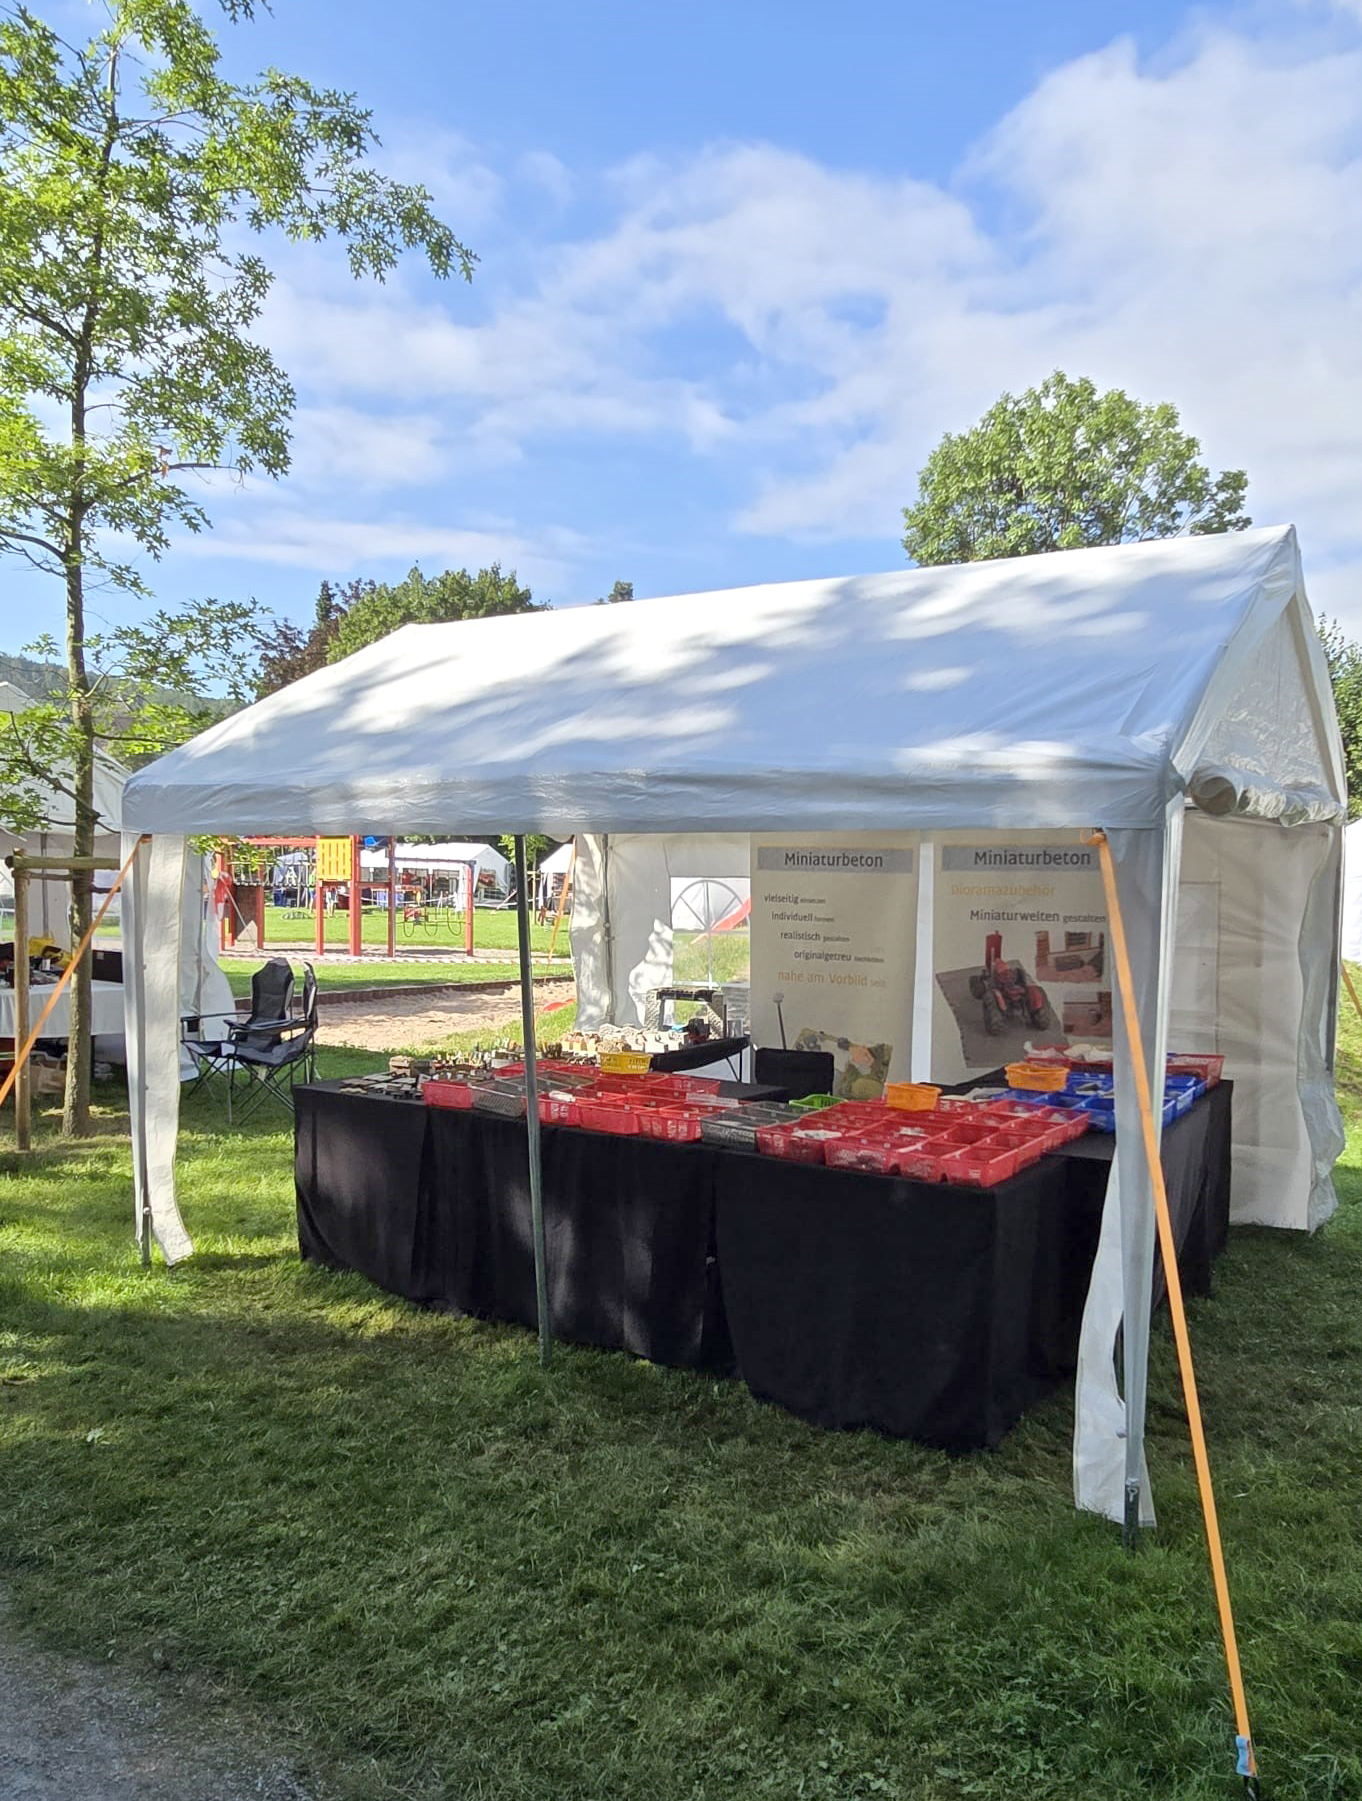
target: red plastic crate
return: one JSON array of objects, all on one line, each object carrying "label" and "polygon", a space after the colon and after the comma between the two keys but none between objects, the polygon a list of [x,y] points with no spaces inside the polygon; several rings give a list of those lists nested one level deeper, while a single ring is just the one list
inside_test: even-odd
[{"label": "red plastic crate", "polygon": [[950,1149],[938,1139],[924,1139],[920,1145],[900,1150],[895,1156],[891,1167],[900,1175],[909,1179],[930,1182],[943,1180],[943,1163]]},{"label": "red plastic crate", "polygon": [[581,1126],[587,1129],[619,1135],[636,1135],[640,1132],[638,1114],[635,1108],[605,1101],[597,1097],[583,1099],[577,1103]]},{"label": "red plastic crate", "polygon": [[942,1157],[942,1174],[947,1182],[984,1187],[994,1186],[1016,1175],[1019,1167],[1017,1151],[1003,1148],[989,1141],[961,1147]]},{"label": "red plastic crate", "polygon": [[1181,1074],[1195,1075],[1205,1082],[1208,1089],[1216,1085],[1222,1079],[1224,1060],[1223,1054],[1172,1053],[1167,1056],[1167,1071],[1170,1075]]},{"label": "red plastic crate", "polygon": [[547,1124],[579,1126],[581,1122],[579,1102],[575,1099],[568,1099],[555,1095],[539,1094],[538,1099],[538,1109],[541,1122]]},{"label": "red plastic crate", "polygon": [[996,1127],[996,1122],[990,1120],[970,1121],[966,1120],[946,1125],[937,1135],[942,1142],[960,1146],[968,1146],[986,1139]]},{"label": "red plastic crate", "polygon": [[758,1150],[765,1154],[803,1163],[820,1164],[824,1162],[825,1139],[810,1132],[799,1132],[791,1124],[758,1127],[755,1135]]},{"label": "red plastic crate", "polygon": [[686,1098],[688,1091],[688,1086],[684,1077],[673,1073],[665,1072],[656,1072],[629,1079],[636,1083],[640,1091],[649,1095],[679,1100]]},{"label": "red plastic crate", "polygon": [[1024,1120],[1049,1124],[1057,1124],[1065,1120],[1075,1109],[1032,1105],[1009,1098],[989,1103],[985,1110],[986,1115],[992,1120],[1020,1121]]},{"label": "red plastic crate", "polygon": [[1016,1154],[1018,1171],[1039,1161],[1049,1147],[1047,1132],[1040,1133],[1019,1131],[998,1131],[985,1141],[985,1147],[995,1146],[1002,1150],[1013,1150]]},{"label": "red plastic crate", "polygon": [[655,1108],[638,1112],[638,1127],[641,1135],[666,1141],[680,1143],[697,1141],[701,1136],[700,1120],[697,1115],[679,1108]]},{"label": "red plastic crate", "polygon": [[824,1162],[829,1168],[848,1169],[880,1173],[892,1173],[899,1148],[886,1138],[868,1135],[860,1138],[850,1136],[828,1142],[824,1149]]},{"label": "red plastic crate", "polygon": [[436,1078],[426,1079],[421,1090],[422,1097],[427,1105],[436,1106],[458,1110],[471,1110],[473,1105],[472,1092],[467,1082]]}]

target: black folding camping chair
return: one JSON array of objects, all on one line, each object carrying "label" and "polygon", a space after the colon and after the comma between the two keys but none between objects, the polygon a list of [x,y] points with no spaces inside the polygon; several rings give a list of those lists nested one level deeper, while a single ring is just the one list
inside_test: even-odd
[{"label": "black folding camping chair", "polygon": [[250,1013],[245,1021],[226,1022],[223,1036],[205,1036],[202,1017],[190,1014],[181,1017],[181,1042],[196,1064],[197,1073],[185,1096],[190,1098],[205,1086],[211,1086],[217,1077],[228,1080],[228,1115],[231,1119],[231,1076],[238,1042],[243,1034],[257,1034],[261,1043],[274,1042],[273,1034],[291,1014],[294,980],[293,970],[285,958],[272,958],[252,976]]},{"label": "black folding camping chair", "polygon": [[[292,1087],[297,1079],[315,1080],[315,1042],[317,1030],[317,982],[312,964],[305,964],[302,1012],[252,1024],[250,1020],[233,1029],[228,1094],[228,1116],[231,1121],[239,1071],[246,1081],[243,1098],[237,1107],[237,1118],[246,1119],[268,1096],[292,1113]],[[289,996],[291,1000],[292,974],[289,970]]]}]

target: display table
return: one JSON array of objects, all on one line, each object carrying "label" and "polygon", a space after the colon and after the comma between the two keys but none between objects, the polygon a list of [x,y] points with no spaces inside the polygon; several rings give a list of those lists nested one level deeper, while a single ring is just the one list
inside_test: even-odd
[{"label": "display table", "polygon": [[[124,1029],[124,992],[122,984],[93,980],[91,984],[93,1034],[102,1036],[122,1033]],[[69,983],[42,1029],[42,1038],[68,1038],[70,1029],[70,987]],[[0,1038],[12,1039],[15,1035],[14,989],[7,985],[0,985]],[[49,997],[54,983],[31,984],[29,998],[29,1024],[32,1031]]]},{"label": "display table", "polygon": [[[959,1451],[995,1444],[1030,1403],[1072,1371],[1114,1141],[1091,1135],[994,1189],[980,1191],[793,1164],[753,1154],[545,1126],[542,1130],[545,1228],[552,1330],[562,1340],[629,1351],[660,1363],[743,1375],[753,1393],[823,1426],[865,1426]],[[324,1082],[295,1088],[299,1241],[305,1259],[361,1271],[391,1293],[533,1327],[536,1315],[524,1122],[354,1093]],[[1203,1289],[1228,1219],[1230,1086],[1224,1083],[1164,1133],[1164,1167],[1189,1290]]]}]

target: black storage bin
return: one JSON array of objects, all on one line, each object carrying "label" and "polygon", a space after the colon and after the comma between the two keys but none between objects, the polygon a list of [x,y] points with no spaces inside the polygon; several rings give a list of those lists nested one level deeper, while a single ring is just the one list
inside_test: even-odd
[{"label": "black storage bin", "polygon": [[830,1052],[795,1051],[778,1048],[756,1048],[753,1054],[753,1081],[783,1089],[789,1098],[798,1099],[808,1095],[831,1092],[834,1075],[834,1059]]}]

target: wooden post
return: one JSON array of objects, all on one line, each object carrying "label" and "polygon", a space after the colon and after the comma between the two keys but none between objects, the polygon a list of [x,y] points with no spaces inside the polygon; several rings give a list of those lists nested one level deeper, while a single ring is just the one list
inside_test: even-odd
[{"label": "wooden post", "polygon": [[362,869],[360,857],[360,838],[351,834],[350,851],[349,955],[357,959],[362,955],[362,904],[361,897]]},{"label": "wooden post", "polygon": [[465,952],[471,959],[474,951],[474,893],[476,870],[476,864],[470,863],[466,865],[467,875],[465,898]]},{"label": "wooden post", "polygon": [[325,893],[326,885],[321,876],[318,868],[314,881],[315,935],[315,952],[320,957],[325,953]]},{"label": "wooden post", "polygon": [[[14,936],[14,1052],[16,1060],[29,1035],[29,937],[28,874],[23,868],[14,868],[13,873],[15,913]],[[27,1152],[31,1141],[31,1080],[26,1060],[17,1066],[14,1095],[16,1149]]]},{"label": "wooden post", "polygon": [[263,882],[257,886],[255,894],[256,949],[263,954],[265,948],[265,907],[266,887]]}]

